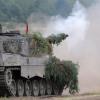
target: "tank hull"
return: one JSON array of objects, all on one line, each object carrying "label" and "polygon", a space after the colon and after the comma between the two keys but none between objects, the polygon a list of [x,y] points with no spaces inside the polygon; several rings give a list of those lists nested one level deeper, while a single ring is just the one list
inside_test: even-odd
[{"label": "tank hull", "polygon": [[13,66],[20,66],[21,68],[21,76],[27,78],[31,78],[35,76],[43,77],[44,75],[45,63],[48,58],[49,57],[40,57],[42,58],[38,57],[25,57],[17,54],[3,53],[5,54],[1,54],[0,58],[2,59],[0,61],[2,61],[0,65],[3,66],[9,66],[7,67],[11,66],[15,67]]},{"label": "tank hull", "polygon": [[[49,82],[45,79],[45,63],[48,59],[48,57],[47,56],[43,57],[39,58],[41,57],[25,57],[17,54],[13,54],[13,55],[10,53],[2,53],[0,57],[1,57],[1,61],[2,61],[0,65],[1,65],[0,68],[0,90],[4,92],[0,92],[0,95],[3,96],[24,96],[24,95],[28,96],[32,96],[47,95],[52,95],[53,93],[53,83]],[[55,93],[55,94],[59,94],[57,93],[59,92]]]}]

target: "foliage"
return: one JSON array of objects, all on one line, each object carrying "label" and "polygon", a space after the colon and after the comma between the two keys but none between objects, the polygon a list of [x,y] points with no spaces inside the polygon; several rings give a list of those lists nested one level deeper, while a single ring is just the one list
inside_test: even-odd
[{"label": "foliage", "polygon": [[29,43],[30,55],[35,56],[40,56],[46,54],[52,54],[52,45],[43,37],[41,33],[37,32],[33,34],[28,36],[30,38],[28,39]]},{"label": "foliage", "polygon": [[51,81],[57,85],[57,87],[62,88],[64,88],[66,86],[68,89],[69,87],[69,93],[73,94],[74,93],[78,92],[78,69],[77,64],[75,64],[71,61],[61,61],[55,57],[50,57],[48,61],[46,62],[45,75],[46,79]]},{"label": "foliage", "polygon": [[32,51],[32,54],[35,55],[47,54],[51,54],[52,52],[52,47],[49,43],[41,34],[42,33],[36,33],[32,35],[32,38],[35,43],[36,46],[35,47]]},{"label": "foliage", "polygon": [[[79,65],[77,64],[75,64],[71,61],[62,61],[63,67],[64,67],[64,71],[67,72],[66,75],[66,76],[68,80],[66,80],[67,85],[69,88],[69,92],[72,94],[76,92],[78,92],[78,69]],[[69,79],[70,79],[70,80],[69,81]]]},{"label": "foliage", "polygon": [[67,38],[65,37],[69,36],[63,33],[61,33],[57,35],[53,35],[49,36],[46,38],[44,38],[40,32],[35,32],[32,34],[25,34],[27,35],[24,34],[23,36],[27,37],[29,42],[29,45],[30,55],[34,56],[38,56],[46,54],[52,55],[52,51],[53,47],[52,49],[52,44],[57,44],[57,45],[61,43],[59,42],[63,42],[61,41]]},{"label": "foliage", "polygon": [[55,44],[59,45],[62,41],[63,40],[67,39],[65,38],[69,36],[63,33],[61,33],[57,35],[52,35],[47,38],[47,40],[50,42],[48,43]]}]

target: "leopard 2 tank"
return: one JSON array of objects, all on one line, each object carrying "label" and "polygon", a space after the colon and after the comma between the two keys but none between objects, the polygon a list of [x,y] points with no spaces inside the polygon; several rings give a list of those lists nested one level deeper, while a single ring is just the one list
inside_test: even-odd
[{"label": "leopard 2 tank", "polygon": [[47,61],[49,57],[49,55],[45,54],[40,55],[42,56],[32,56],[30,55],[31,51],[30,52],[30,47],[29,47],[31,43],[30,42],[30,38],[26,36],[22,36],[19,32],[13,32],[15,31],[9,32],[5,32],[4,34],[1,30],[0,33],[0,96],[32,96],[47,95],[58,94],[58,90],[55,88],[51,82],[46,80],[45,77],[45,61]]}]

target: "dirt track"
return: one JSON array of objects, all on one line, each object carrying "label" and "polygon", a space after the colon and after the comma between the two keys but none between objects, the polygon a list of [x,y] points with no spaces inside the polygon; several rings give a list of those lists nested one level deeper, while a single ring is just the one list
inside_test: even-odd
[{"label": "dirt track", "polygon": [[16,98],[18,97],[8,98],[1,98],[0,100],[100,100],[100,95],[86,95],[84,96],[75,96],[67,97],[69,96],[65,97],[66,96],[62,97],[24,97]]}]

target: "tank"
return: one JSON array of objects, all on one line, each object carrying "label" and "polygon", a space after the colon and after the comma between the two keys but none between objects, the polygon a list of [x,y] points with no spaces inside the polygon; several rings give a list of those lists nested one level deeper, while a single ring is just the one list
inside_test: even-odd
[{"label": "tank", "polygon": [[[48,59],[50,55],[51,54],[48,54],[44,53],[38,56],[36,56],[32,55],[30,47],[31,43],[30,40],[32,40],[31,37],[27,36],[23,36],[18,32],[13,32],[15,31],[9,32],[5,32],[4,34],[1,30],[0,32],[0,95],[3,96],[27,96],[52,95],[52,94],[55,95],[58,93],[55,89],[55,87],[53,87],[53,83],[50,82],[45,79],[45,64],[44,64]],[[52,43],[55,43],[55,41],[52,41],[50,37],[48,39],[52,47]],[[67,35],[66,36],[67,38]]]}]

